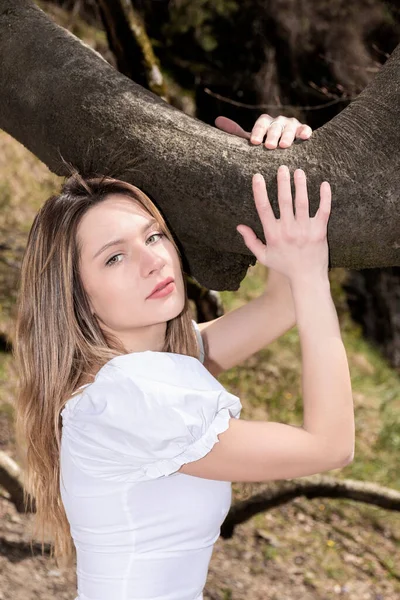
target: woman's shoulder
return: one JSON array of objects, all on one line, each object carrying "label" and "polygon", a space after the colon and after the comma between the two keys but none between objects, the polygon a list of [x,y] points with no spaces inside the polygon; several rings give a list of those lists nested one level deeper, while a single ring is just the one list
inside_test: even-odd
[{"label": "woman's shoulder", "polygon": [[197,460],[206,454],[218,440],[218,435],[228,427],[230,418],[239,418],[242,406],[238,397],[230,393],[215,379],[198,359],[190,356],[172,353],[147,351],[118,356],[107,363],[99,372],[94,382],[86,387],[74,402],[66,405],[63,411],[64,432],[75,462],[93,475],[116,477],[131,481],[145,480],[177,471],[183,463]]},{"label": "woman's shoulder", "polygon": [[103,383],[112,380],[116,382],[124,375],[140,377],[143,386],[152,381],[167,382],[177,385],[185,383],[189,380],[193,383],[202,386],[207,382],[207,387],[212,382],[220,385],[203,365],[204,359],[204,347],[202,337],[196,321],[192,320],[193,325],[200,348],[200,359],[187,355],[168,352],[148,351],[128,353],[113,358],[100,368],[92,381],[81,383],[68,400],[66,404],[75,404],[85,389],[89,388],[99,381]]},{"label": "woman's shoulder", "polygon": [[144,381],[141,383],[150,383],[156,381],[178,385],[188,383],[202,387],[216,380],[198,359],[189,355],[170,352],[147,351],[130,353],[118,356],[110,360],[104,367],[101,374],[104,378],[117,377],[123,373],[128,376],[137,377]]},{"label": "woman's shoulder", "polygon": [[209,392],[218,393],[225,389],[220,383],[197,358],[187,355],[165,352],[145,351],[126,354],[115,357],[109,361],[98,371],[93,382],[85,385],[79,390],[67,401],[63,415],[70,409],[74,411],[83,407],[89,408],[95,403],[101,404],[105,398],[113,399],[116,404],[140,402],[140,397],[153,398],[153,402],[163,402],[180,403],[195,396],[202,397]]}]

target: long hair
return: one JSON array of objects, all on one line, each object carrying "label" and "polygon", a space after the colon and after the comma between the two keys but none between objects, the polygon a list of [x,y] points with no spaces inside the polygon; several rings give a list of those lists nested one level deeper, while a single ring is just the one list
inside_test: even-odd
[{"label": "long hair", "polygon": [[[71,567],[77,557],[60,492],[60,452],[62,428],[61,411],[81,381],[94,376],[93,369],[122,354],[126,354],[126,350],[116,337],[102,330],[91,310],[79,273],[80,249],[76,238],[78,224],[85,213],[112,193],[118,193],[131,198],[158,221],[162,231],[173,244],[178,254],[183,274],[181,254],[161,213],[148,196],[135,186],[124,181],[107,176],[82,177],[76,170],[64,183],[59,194],[49,197],[35,217],[29,233],[21,268],[14,333],[13,353],[18,376],[18,386],[15,411],[15,426],[17,447],[23,467],[25,509],[35,513],[34,523],[40,530],[43,555],[45,531],[50,539],[50,556],[55,559],[57,566]],[[192,324],[185,277],[185,304],[181,314],[168,321],[163,351],[184,354],[198,358],[200,350]]]}]

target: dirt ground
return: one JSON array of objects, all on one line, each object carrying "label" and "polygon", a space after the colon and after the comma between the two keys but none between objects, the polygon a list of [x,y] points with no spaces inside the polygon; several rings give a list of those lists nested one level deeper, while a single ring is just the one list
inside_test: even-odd
[{"label": "dirt ground", "polygon": [[[236,527],[232,539],[219,538],[215,544],[204,592],[204,600],[332,600],[337,598],[345,600],[400,600],[400,519],[398,513],[348,500],[333,500],[321,498],[310,500],[301,497],[275,509],[257,515]],[[4,489],[0,487],[0,600],[74,600],[77,594],[75,568],[60,571],[48,554],[41,555],[41,546],[38,539],[32,553],[30,544],[34,515],[18,513]],[[13,429],[7,410],[0,412],[0,448],[17,461]],[[256,494],[264,484],[246,484],[232,483],[232,504]],[[6,393],[6,383],[2,389],[4,399],[11,400]],[[254,413],[253,418],[260,418],[260,414]]]},{"label": "dirt ground", "polygon": [[[347,536],[349,519],[353,519],[354,506],[349,503],[347,508],[336,511],[337,501],[324,502],[299,499],[265,514],[255,516],[249,521],[237,527],[232,538],[227,540],[219,538],[215,545],[204,594],[204,600],[328,600],[335,598],[345,598],[349,600],[400,600],[400,582],[395,578],[388,578],[387,570],[380,562],[380,557],[399,557],[399,538],[393,534],[393,522],[385,530],[385,512],[375,509],[379,532],[379,554],[376,558],[368,551],[375,547],[371,542],[368,526],[358,528],[359,534],[355,536],[353,523],[351,536]],[[74,569],[59,571],[49,556],[41,556],[40,545],[35,546],[32,554],[29,541],[33,515],[19,515],[12,504],[3,495],[0,499],[0,600],[74,600],[76,593],[76,577]],[[323,545],[327,550],[321,552]]]}]

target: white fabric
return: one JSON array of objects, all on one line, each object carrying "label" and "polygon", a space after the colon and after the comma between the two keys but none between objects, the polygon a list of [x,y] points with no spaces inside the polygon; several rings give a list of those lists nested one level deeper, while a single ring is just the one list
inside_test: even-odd
[{"label": "white fabric", "polygon": [[69,400],[61,412],[63,423],[61,446],[60,490],[77,553],[78,600],[201,600],[213,547],[231,504],[231,482],[204,479],[177,472],[182,464],[197,460],[206,455],[219,440],[217,436],[228,428],[230,418],[239,418],[242,406],[238,397],[228,392],[209,372],[197,358],[175,353],[144,351],[119,356],[107,362],[97,373],[95,381]]},{"label": "white fabric", "polygon": [[201,363],[204,363],[204,359],[205,355],[204,350],[204,346],[200,330],[196,321],[192,319],[192,324],[193,324],[196,335],[200,350],[200,359]]}]

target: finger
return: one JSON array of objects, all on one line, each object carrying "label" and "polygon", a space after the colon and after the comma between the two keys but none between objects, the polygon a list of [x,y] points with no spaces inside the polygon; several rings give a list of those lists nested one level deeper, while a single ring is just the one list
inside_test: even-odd
[{"label": "finger", "polygon": [[298,124],[297,120],[292,121],[288,121],[283,130],[279,144],[280,147],[285,148],[291,146],[295,138],[296,133]]},{"label": "finger", "polygon": [[320,187],[320,202],[319,207],[316,213],[315,217],[319,220],[326,226],[330,216],[331,208],[331,197],[332,197],[330,184],[326,181],[323,181]]},{"label": "finger", "polygon": [[258,261],[262,261],[264,254],[265,256],[266,245],[257,237],[255,233],[251,228],[242,224],[237,227],[237,231],[241,234],[246,245],[256,257]]},{"label": "finger", "polygon": [[261,143],[273,119],[270,115],[266,114],[262,114],[256,121],[253,127],[251,134],[250,141],[255,144]]},{"label": "finger", "polygon": [[267,133],[267,137],[264,143],[265,147],[269,149],[274,149],[278,146],[278,142],[287,123],[288,119],[282,116],[278,116],[270,126]]},{"label": "finger", "polygon": [[295,208],[296,212],[295,217],[297,222],[306,222],[309,218],[309,203],[307,189],[307,184],[305,172],[301,169],[296,169],[294,173],[295,189]]},{"label": "finger", "polygon": [[307,125],[303,124],[298,127],[298,128],[296,132],[296,138],[307,139],[312,136],[312,128]]},{"label": "finger", "polygon": [[276,223],[276,220],[269,199],[264,178],[260,173],[253,175],[252,183],[253,193],[257,211],[264,230],[265,237],[271,234]]},{"label": "finger", "polygon": [[278,199],[280,214],[280,218],[285,224],[289,225],[294,222],[293,203],[291,189],[291,185],[290,172],[287,166],[281,165],[278,170],[277,176],[278,188]]},{"label": "finger", "polygon": [[250,139],[250,133],[245,131],[239,124],[232,120],[226,117],[218,116],[215,120],[215,125],[219,128],[230,134],[239,136],[246,139]]}]

